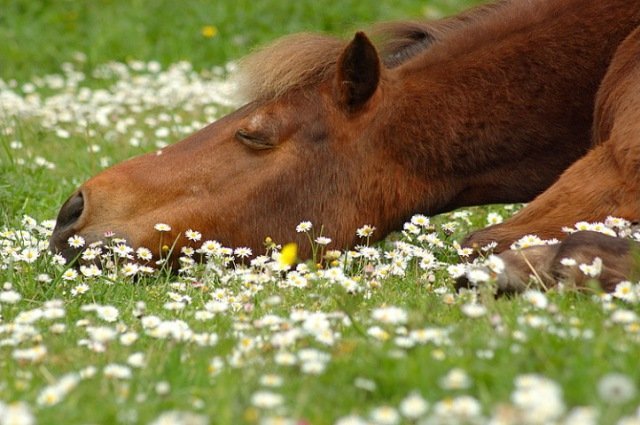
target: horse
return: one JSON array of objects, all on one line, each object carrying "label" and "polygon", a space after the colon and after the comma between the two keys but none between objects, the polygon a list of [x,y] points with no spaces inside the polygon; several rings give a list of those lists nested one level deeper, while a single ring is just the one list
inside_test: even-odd
[{"label": "horse", "polygon": [[[366,223],[376,226],[378,239],[399,228],[416,212],[433,215],[472,204],[532,202],[512,219],[472,234],[465,243],[476,246],[495,239],[497,252],[507,250],[511,242],[523,234],[535,232],[545,237],[562,237],[561,226],[612,215],[635,220],[639,215],[634,178],[638,165],[631,123],[634,76],[630,75],[637,43],[632,33],[640,24],[640,0],[499,0],[442,20],[393,22],[375,25],[347,41],[326,35],[302,34],[287,36],[241,60],[238,89],[246,104],[178,143],[110,167],[83,183],[61,207],[50,243],[51,249],[71,258],[75,253],[66,240],[76,233],[90,242],[103,240],[106,232],[125,238],[131,245],[151,247],[159,258],[161,241],[173,241],[175,253],[186,243],[185,230],[195,229],[227,246],[244,246],[260,252],[266,235],[277,241],[304,242],[294,228],[305,219],[321,226],[335,247],[346,248],[357,244],[356,229]],[[165,233],[153,232],[154,223],[168,223]],[[628,167],[619,166],[620,155],[628,159]],[[622,131],[616,127],[619,121],[629,123]]]}]

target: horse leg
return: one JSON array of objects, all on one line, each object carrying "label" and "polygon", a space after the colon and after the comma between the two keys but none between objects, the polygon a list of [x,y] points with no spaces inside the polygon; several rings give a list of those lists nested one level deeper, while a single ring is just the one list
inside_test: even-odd
[{"label": "horse leg", "polygon": [[[503,223],[489,227],[473,233],[466,238],[464,245],[476,248],[484,247],[493,241],[498,243],[495,252],[500,252],[510,248],[511,244],[527,234],[535,234],[544,239],[563,238],[562,228],[567,226],[572,227],[577,221],[596,221],[603,220],[609,215],[633,220],[640,217],[640,192],[637,179],[630,178],[616,158],[615,143],[608,142],[595,148],[563,173],[557,182],[513,217]],[[640,152],[640,131],[636,137],[639,139],[636,147]]]},{"label": "horse leg", "polygon": [[[551,263],[551,268],[550,272],[555,281],[563,282],[578,288],[586,288],[592,280],[597,280],[601,288],[609,293],[615,290],[616,285],[622,281],[638,278],[638,254],[640,254],[640,243],[631,240],[613,237],[596,232],[584,231],[572,234],[561,243],[558,250]],[[587,265],[592,270],[582,269],[580,265]]]},{"label": "horse leg", "polygon": [[[554,277],[552,273],[552,262],[556,255],[560,245],[547,245],[535,246],[520,250],[509,250],[505,251],[498,256],[504,263],[504,269],[498,273],[493,273],[492,270],[485,266],[478,266],[490,276],[492,276],[496,282],[498,295],[519,293],[531,287],[536,287],[547,288],[554,285]],[[456,288],[463,288],[472,286],[466,274],[456,280]]]},{"label": "horse leg", "polygon": [[[591,231],[582,231],[571,234],[559,244],[538,246],[517,250],[507,250],[498,256],[504,261],[504,269],[494,276],[499,294],[518,293],[530,288],[541,289],[549,289],[561,283],[570,288],[587,289],[592,281],[597,280],[601,288],[608,292],[614,291],[617,284],[625,280],[636,279],[640,271],[640,243],[631,240],[618,238]],[[458,286],[469,286],[466,277],[458,280]]]}]

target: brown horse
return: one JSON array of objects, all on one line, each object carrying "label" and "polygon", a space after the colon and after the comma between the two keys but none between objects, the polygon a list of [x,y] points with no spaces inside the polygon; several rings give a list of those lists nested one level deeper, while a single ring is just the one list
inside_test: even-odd
[{"label": "brown horse", "polygon": [[[174,146],[118,164],[85,182],[61,208],[51,242],[52,248],[71,255],[65,240],[76,233],[91,241],[100,240],[106,232],[114,232],[136,246],[158,247],[161,236],[152,230],[155,223],[166,222],[173,228],[162,240],[185,244],[184,231],[192,228],[227,245],[261,249],[264,235],[282,242],[296,240],[295,225],[305,219],[322,226],[338,248],[354,245],[356,228],[365,223],[376,225],[378,238],[397,228],[415,212],[434,214],[463,206],[488,203],[529,201],[547,189],[567,169],[558,186],[572,173],[579,173],[568,186],[573,194],[584,186],[580,165],[597,154],[615,160],[615,152],[603,143],[568,170],[571,165],[590,150],[596,93],[618,45],[640,24],[640,0],[505,0],[433,23],[403,22],[375,26],[372,32],[380,41],[377,48],[363,32],[347,43],[327,36],[299,35],[286,38],[244,60],[241,89],[249,103]],[[597,219],[610,214],[633,219],[638,218],[637,199],[615,198],[632,192],[633,186],[611,190],[591,177],[588,184],[601,185],[604,194],[554,206],[557,220],[539,219],[549,203],[558,204],[545,193],[511,221],[471,236],[471,244],[497,238],[501,250],[524,233],[537,232],[544,236],[560,236],[560,225],[569,225],[581,219]],[[595,125],[611,128],[597,133],[597,140],[612,139],[617,91],[611,99],[601,93]],[[625,171],[626,180],[611,176],[615,162],[600,162],[589,176],[599,173],[612,184],[629,185],[634,171]],[[621,66],[612,79],[619,80],[629,66]]]}]

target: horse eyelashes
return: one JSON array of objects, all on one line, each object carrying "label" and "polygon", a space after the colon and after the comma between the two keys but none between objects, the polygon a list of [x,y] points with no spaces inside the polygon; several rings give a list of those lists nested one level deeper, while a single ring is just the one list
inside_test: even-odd
[{"label": "horse eyelashes", "polygon": [[269,149],[274,147],[273,141],[265,134],[258,132],[251,132],[243,129],[239,129],[235,134],[235,138],[250,148],[260,150],[265,149]]}]

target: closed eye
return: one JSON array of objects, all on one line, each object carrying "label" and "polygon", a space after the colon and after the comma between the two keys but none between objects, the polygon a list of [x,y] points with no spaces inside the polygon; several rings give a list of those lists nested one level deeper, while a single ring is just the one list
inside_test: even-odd
[{"label": "closed eye", "polygon": [[235,138],[242,143],[252,149],[259,150],[273,149],[275,145],[271,139],[267,135],[257,132],[251,132],[241,129],[235,133]]}]

